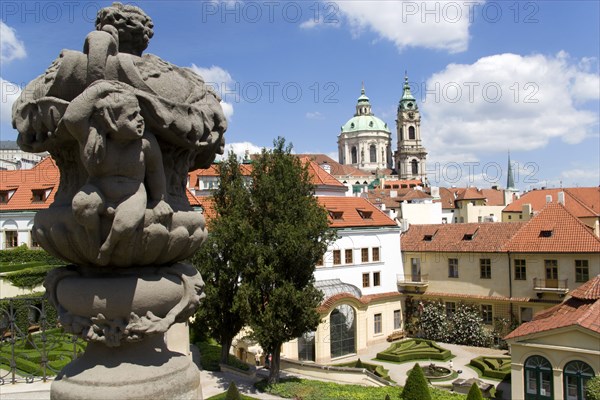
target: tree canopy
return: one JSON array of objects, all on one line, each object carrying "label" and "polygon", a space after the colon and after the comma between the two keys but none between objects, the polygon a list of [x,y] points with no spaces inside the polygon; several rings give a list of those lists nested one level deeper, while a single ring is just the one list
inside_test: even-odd
[{"label": "tree canopy", "polygon": [[272,355],[269,383],[279,381],[279,365],[280,349],[282,344],[316,328],[321,320],[316,309],[322,300],[322,293],[314,287],[314,272],[316,263],[326,251],[328,245],[336,236],[335,232],[329,225],[326,210],[319,205],[307,166],[291,153],[292,145],[285,145],[284,138],[278,138],[274,143],[274,150],[264,150],[253,164],[250,189],[251,207],[248,218],[255,241],[252,245],[252,267],[247,269],[244,277],[249,323],[255,337],[264,349]]}]

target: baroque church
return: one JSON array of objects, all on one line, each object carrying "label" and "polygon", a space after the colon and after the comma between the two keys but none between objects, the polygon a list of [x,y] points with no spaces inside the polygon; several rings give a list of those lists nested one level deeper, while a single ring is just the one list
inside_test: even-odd
[{"label": "baroque church", "polygon": [[338,137],[338,154],[340,164],[347,165],[376,174],[397,175],[399,180],[420,180],[426,184],[426,150],[422,145],[420,128],[421,122],[420,114],[415,97],[411,93],[407,75],[405,75],[403,93],[398,105],[396,122],[397,140],[397,150],[392,154],[392,134],[387,124],[373,114],[369,98],[365,95],[364,84],[358,99],[354,116],[341,127],[341,132]]}]

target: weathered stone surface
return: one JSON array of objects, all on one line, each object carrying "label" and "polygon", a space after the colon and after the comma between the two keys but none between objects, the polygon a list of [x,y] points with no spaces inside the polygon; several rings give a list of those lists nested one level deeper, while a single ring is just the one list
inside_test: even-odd
[{"label": "weathered stone surface", "polygon": [[51,386],[52,399],[201,399],[198,370],[184,354],[169,350],[164,343],[165,332],[175,323],[184,322],[195,312],[203,295],[203,280],[191,265],[178,262],[192,256],[207,235],[203,215],[191,208],[187,199],[186,181],[189,170],[210,166],[216,155],[223,153],[226,122],[218,96],[192,70],[175,66],[153,55],[142,55],[153,35],[153,22],[140,8],[116,3],[99,11],[95,30],[85,38],[82,51],[64,50],[44,73],[27,85],[13,106],[13,125],[19,132],[18,143],[23,150],[34,152],[48,151],[56,161],[61,177],[54,204],[35,216],[33,234],[37,242],[50,253],[75,265],[51,271],[44,282],[49,298],[57,308],[62,327],[90,342],[83,356],[66,366]]},{"label": "weathered stone surface", "polygon": [[151,19],[137,7],[117,5],[100,10],[97,21],[97,30],[89,34],[84,43],[83,52],[64,50],[46,72],[27,85],[13,107],[13,124],[19,132],[18,143],[25,151],[48,151],[56,160],[61,173],[61,180],[53,206],[37,215],[33,234],[38,242],[52,254],[79,265],[121,267],[162,264],[181,260],[193,254],[206,235],[202,217],[191,210],[186,195],[186,178],[189,170],[208,166],[223,149],[226,123],[217,94],[190,70],[175,66],[153,55],[141,55],[153,33]]}]

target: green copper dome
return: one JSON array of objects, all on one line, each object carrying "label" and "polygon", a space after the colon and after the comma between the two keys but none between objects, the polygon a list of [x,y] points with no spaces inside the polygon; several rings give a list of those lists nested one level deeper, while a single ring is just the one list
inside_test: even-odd
[{"label": "green copper dome", "polygon": [[380,119],[372,115],[359,115],[352,118],[345,124],[341,127],[341,131],[344,132],[369,131],[384,131],[390,133],[390,131],[386,123]]},{"label": "green copper dome", "polygon": [[365,93],[364,84],[360,96],[357,100],[356,111],[355,115],[345,124],[341,128],[342,133],[347,132],[370,131],[383,131],[389,133],[391,133],[386,123],[374,116],[371,110],[371,105],[369,99]]}]

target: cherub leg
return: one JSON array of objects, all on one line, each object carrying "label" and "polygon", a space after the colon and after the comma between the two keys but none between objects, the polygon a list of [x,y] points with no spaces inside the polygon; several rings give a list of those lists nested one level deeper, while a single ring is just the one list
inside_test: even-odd
[{"label": "cherub leg", "polygon": [[86,184],[82,188],[74,197],[72,201],[72,208],[74,217],[77,222],[84,227],[87,235],[90,247],[90,251],[97,252],[100,246],[101,240],[101,236],[100,215],[104,212],[105,206],[105,200],[98,188],[90,184]]},{"label": "cherub leg", "polygon": [[138,191],[118,205],[115,210],[114,219],[109,233],[99,252],[97,261],[101,265],[107,265],[115,248],[120,241],[127,238],[132,237],[139,225],[143,223],[146,207],[147,199],[144,185],[140,184]]}]

